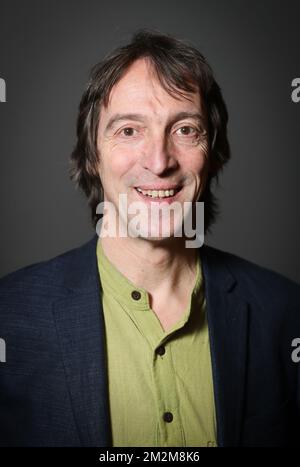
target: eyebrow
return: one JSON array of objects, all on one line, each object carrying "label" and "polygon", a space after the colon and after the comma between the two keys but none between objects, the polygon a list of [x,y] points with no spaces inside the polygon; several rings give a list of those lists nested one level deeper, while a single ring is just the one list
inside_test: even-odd
[{"label": "eyebrow", "polygon": [[[115,124],[125,120],[142,121],[146,121],[147,119],[146,115],[135,113],[129,113],[123,114],[117,113],[110,118],[107,124],[105,130],[106,134]],[[183,119],[188,118],[196,119],[202,123],[205,123],[204,117],[201,113],[197,112],[188,112],[184,111],[176,114],[172,116],[168,124],[168,128],[176,122]]]}]

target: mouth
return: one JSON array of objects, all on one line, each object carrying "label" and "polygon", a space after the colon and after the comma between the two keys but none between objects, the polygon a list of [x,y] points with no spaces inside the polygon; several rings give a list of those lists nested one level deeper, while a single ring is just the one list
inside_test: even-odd
[{"label": "mouth", "polygon": [[140,187],[134,187],[139,196],[146,200],[150,201],[154,201],[158,202],[163,201],[171,202],[175,200],[178,194],[182,189],[182,185],[177,187],[168,187],[164,189],[144,189]]}]

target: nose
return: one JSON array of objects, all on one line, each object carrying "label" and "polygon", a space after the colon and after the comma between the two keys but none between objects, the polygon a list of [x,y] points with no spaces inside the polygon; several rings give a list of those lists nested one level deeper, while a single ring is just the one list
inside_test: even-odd
[{"label": "nose", "polygon": [[144,168],[150,171],[156,175],[162,175],[163,173],[172,171],[178,167],[178,162],[176,156],[172,150],[171,145],[167,138],[163,136],[155,136],[157,137],[150,138],[141,159],[141,163]]}]

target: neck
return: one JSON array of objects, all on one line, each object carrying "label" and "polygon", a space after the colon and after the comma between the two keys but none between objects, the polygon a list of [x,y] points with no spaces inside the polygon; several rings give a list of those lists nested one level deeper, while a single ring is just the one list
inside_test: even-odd
[{"label": "neck", "polygon": [[142,238],[120,237],[105,237],[100,239],[104,253],[116,268],[132,282],[138,287],[144,288],[150,293],[154,294],[164,290],[167,294],[171,293],[180,294],[180,290],[193,283],[195,277],[198,249],[185,248],[185,239],[172,237],[167,239],[151,241]]}]

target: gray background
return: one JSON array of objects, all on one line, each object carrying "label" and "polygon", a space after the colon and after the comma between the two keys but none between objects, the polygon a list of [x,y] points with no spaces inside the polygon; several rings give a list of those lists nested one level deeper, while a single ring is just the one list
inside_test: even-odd
[{"label": "gray background", "polygon": [[1,242],[0,275],[38,261],[45,260],[83,243],[94,235],[86,200],[81,192],[76,192],[67,174],[68,158],[75,141],[75,123],[79,101],[91,66],[113,48],[129,40],[136,28],[149,27],[193,42],[207,58],[213,68],[227,103],[230,117],[229,134],[232,150],[232,159],[221,177],[217,194],[220,200],[221,214],[206,243],[242,256],[300,282],[299,243],[300,228],[298,203],[300,190],[298,179],[300,166],[299,147],[300,104],[291,102],[291,80],[300,75],[299,46],[299,1],[204,1],[186,0],[179,2],[163,0],[147,2],[141,1],[11,1],[0,1],[0,76],[7,81],[7,102],[0,105]]}]

